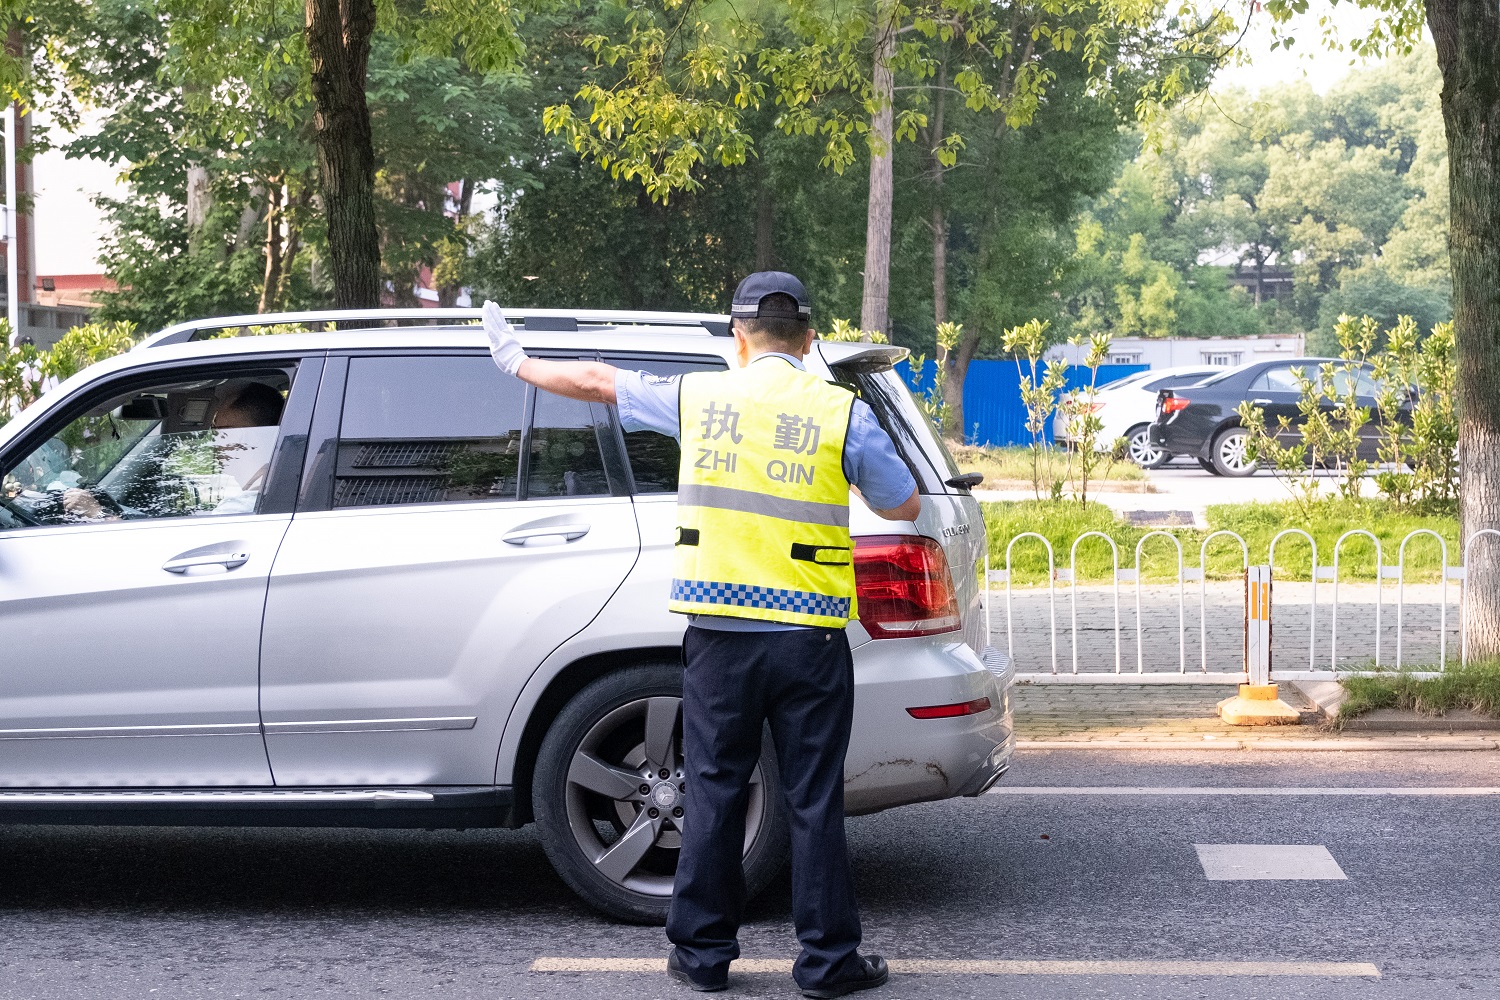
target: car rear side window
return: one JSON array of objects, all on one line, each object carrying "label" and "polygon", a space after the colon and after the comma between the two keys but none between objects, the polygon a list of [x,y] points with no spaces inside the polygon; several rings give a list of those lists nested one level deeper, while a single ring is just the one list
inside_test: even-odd
[{"label": "car rear side window", "polygon": [[[671,437],[648,430],[624,433],[625,447],[637,494],[676,493],[678,486],[680,448],[677,441]],[[721,359],[660,359],[617,357],[606,357],[608,362],[620,368],[645,372],[659,376],[676,376],[691,372],[724,370],[728,367]]]},{"label": "car rear side window", "polygon": [[340,432],[333,505],[338,508],[423,503],[512,500],[518,497],[525,385],[501,373],[488,357],[449,356],[445,357],[363,357],[350,360]]},{"label": "car rear side window", "polygon": [[897,372],[893,370],[853,372],[834,367],[836,376],[857,388],[860,396],[872,409],[881,425],[891,437],[898,453],[909,468],[924,494],[939,494],[947,492],[945,478],[961,475],[953,459]]}]

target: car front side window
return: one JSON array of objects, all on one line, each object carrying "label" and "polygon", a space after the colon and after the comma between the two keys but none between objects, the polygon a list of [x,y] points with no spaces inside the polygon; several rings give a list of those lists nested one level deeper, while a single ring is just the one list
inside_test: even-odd
[{"label": "car front side window", "polygon": [[290,369],[203,375],[114,393],[94,401],[86,411],[53,428],[45,439],[5,467],[0,488],[0,528],[105,523],[132,520],[255,513],[268,475],[292,374]]}]

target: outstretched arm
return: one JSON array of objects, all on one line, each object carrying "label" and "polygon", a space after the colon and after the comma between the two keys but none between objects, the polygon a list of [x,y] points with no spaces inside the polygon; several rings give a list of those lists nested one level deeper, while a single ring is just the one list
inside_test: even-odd
[{"label": "outstretched arm", "polygon": [[519,344],[513,328],[494,302],[486,302],[483,311],[483,326],[490,342],[491,354],[497,366],[504,372],[545,391],[577,400],[610,404],[616,403],[615,377],[617,370],[614,366],[596,362],[566,361],[553,361],[528,357]]},{"label": "outstretched arm", "polygon": [[913,521],[921,514],[921,501],[919,492],[915,488],[906,500],[896,507],[881,509],[874,506],[855,485],[851,484],[851,492],[862,500],[871,511],[883,519],[897,521]]}]

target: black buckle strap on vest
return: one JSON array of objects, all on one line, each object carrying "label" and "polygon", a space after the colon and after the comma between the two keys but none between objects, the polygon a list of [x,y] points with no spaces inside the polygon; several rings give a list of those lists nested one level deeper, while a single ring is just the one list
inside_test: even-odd
[{"label": "black buckle strap on vest", "polygon": [[[806,561],[816,564],[834,566],[849,565],[851,560],[850,555],[851,549],[847,547],[831,546],[818,546],[801,543],[792,543],[790,555],[793,560]],[[838,554],[843,557],[835,560],[820,558],[821,553],[829,553]]]},{"label": "black buckle strap on vest", "polygon": [[677,545],[698,546],[700,541],[700,530],[695,528],[684,528],[680,526],[677,529],[677,538],[674,544]]}]

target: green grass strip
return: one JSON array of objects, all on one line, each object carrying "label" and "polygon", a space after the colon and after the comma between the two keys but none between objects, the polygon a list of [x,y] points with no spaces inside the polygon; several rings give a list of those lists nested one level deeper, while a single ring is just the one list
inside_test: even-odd
[{"label": "green grass strip", "polygon": [[[1379,499],[1351,502],[1330,501],[1315,505],[1309,518],[1293,502],[1214,505],[1207,508],[1208,531],[1181,528],[1165,529],[1181,543],[1184,567],[1199,567],[1201,543],[1212,530],[1231,529],[1246,539],[1252,564],[1267,560],[1270,540],[1288,527],[1308,531],[1317,546],[1319,565],[1333,565],[1335,541],[1347,530],[1367,530],[1379,540],[1384,565],[1397,565],[1400,542],[1418,528],[1434,531],[1448,546],[1448,566],[1461,564],[1456,518],[1408,514]],[[1067,568],[1072,542],[1087,531],[1103,531],[1117,543],[1121,569],[1136,566],[1136,545],[1152,530],[1123,524],[1108,507],[1091,502],[1087,507],[1065,500],[982,503],[993,569],[1005,568],[1006,548],[1014,536],[1027,532],[1039,533],[1051,543],[1057,568]],[[1441,581],[1442,552],[1438,540],[1428,534],[1414,537],[1406,546],[1406,582],[1431,583]],[[1340,581],[1371,582],[1377,579],[1375,547],[1366,536],[1352,536],[1339,548]],[[1046,583],[1047,550],[1036,538],[1017,540],[1012,550],[1013,582],[1021,586]],[[1276,565],[1278,580],[1307,581],[1311,577],[1312,549],[1305,538],[1291,534],[1277,542]],[[1170,539],[1157,536],[1146,541],[1141,553],[1142,579],[1147,582],[1170,582],[1176,578],[1177,550]],[[1077,546],[1079,582],[1105,582],[1110,579],[1111,557],[1109,544],[1093,536]],[[1243,556],[1235,540],[1222,535],[1209,546],[1206,570],[1209,580],[1240,579]]]},{"label": "green grass strip", "polygon": [[1339,709],[1338,721],[1342,722],[1384,708],[1411,710],[1421,714],[1438,716],[1454,710],[1468,709],[1486,716],[1500,718],[1500,661],[1488,661],[1460,667],[1451,667],[1439,677],[1423,680],[1401,673],[1377,676],[1346,677],[1340,681],[1346,695]]}]

